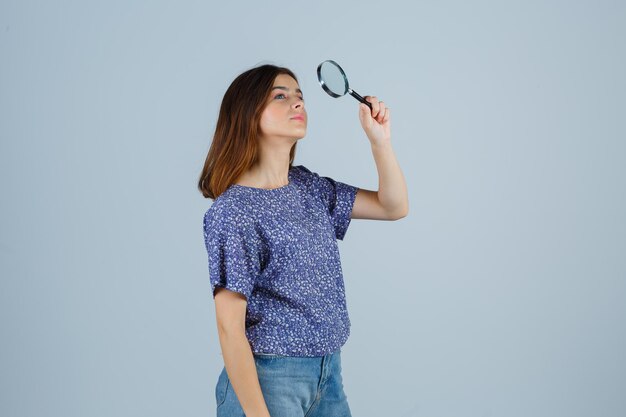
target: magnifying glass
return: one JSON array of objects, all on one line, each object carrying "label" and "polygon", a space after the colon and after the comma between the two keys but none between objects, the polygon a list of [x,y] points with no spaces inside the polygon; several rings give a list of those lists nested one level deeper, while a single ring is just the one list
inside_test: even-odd
[{"label": "magnifying glass", "polygon": [[320,85],[329,95],[335,98],[343,96],[348,93],[361,102],[368,105],[371,110],[372,108],[371,104],[349,87],[347,76],[341,67],[334,60],[326,60],[317,66],[317,74]]}]

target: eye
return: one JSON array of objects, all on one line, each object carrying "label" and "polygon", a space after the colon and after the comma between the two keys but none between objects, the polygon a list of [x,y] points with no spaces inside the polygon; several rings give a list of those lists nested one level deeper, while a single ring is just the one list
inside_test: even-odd
[{"label": "eye", "polygon": [[[273,98],[278,99],[281,97],[285,97],[285,95],[281,93],[279,94],[278,94]],[[303,101],[304,101],[304,97],[303,96],[299,96],[299,99]]]}]

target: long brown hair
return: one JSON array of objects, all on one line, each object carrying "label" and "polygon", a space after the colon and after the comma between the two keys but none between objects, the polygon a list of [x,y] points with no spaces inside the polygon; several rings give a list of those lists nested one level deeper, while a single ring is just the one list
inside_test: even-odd
[{"label": "long brown hair", "polygon": [[[260,130],[260,120],[267,103],[275,78],[280,74],[286,74],[298,81],[294,73],[286,68],[267,64],[250,69],[239,75],[231,84],[224,95],[221,105],[213,139],[204,164],[197,186],[205,198],[215,199],[221,194],[257,161],[258,155],[258,138]],[[289,168],[291,167],[295,156],[296,145],[294,144],[290,152]]]}]

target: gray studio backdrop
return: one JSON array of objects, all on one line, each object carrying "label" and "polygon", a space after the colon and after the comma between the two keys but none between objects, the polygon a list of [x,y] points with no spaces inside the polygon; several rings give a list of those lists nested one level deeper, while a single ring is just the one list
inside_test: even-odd
[{"label": "gray studio backdrop", "polygon": [[11,417],[212,416],[215,408],[214,387],[223,363],[217,333],[202,231],[202,216],[211,203],[196,190],[196,182],[209,146],[223,92],[235,76],[253,66],[268,62],[292,68],[300,78],[310,118],[308,134],[298,145],[296,161],[323,175],[364,188],[377,189],[377,174],[368,142],[358,122],[358,103],[350,97],[332,99],[316,84],[316,64],[330,58],[341,63],[359,94],[380,96],[392,109],[392,141],[409,186],[410,216],[396,222],[354,220],[340,245],[352,333],[342,352],[344,385],[354,416],[447,417],[626,416],[626,260],[626,167],[625,2],[597,1],[296,2],[292,4],[264,2],[152,1],[53,2],[7,1],[0,2],[0,176],[2,180],[0,242],[0,416]]}]

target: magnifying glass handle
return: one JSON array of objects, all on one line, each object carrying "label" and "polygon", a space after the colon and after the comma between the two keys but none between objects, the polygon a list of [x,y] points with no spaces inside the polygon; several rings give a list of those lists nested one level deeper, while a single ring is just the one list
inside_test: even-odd
[{"label": "magnifying glass handle", "polygon": [[351,95],[359,101],[367,105],[368,105],[369,108],[372,109],[372,105],[361,96],[353,90],[351,89],[347,90],[350,94]]}]

